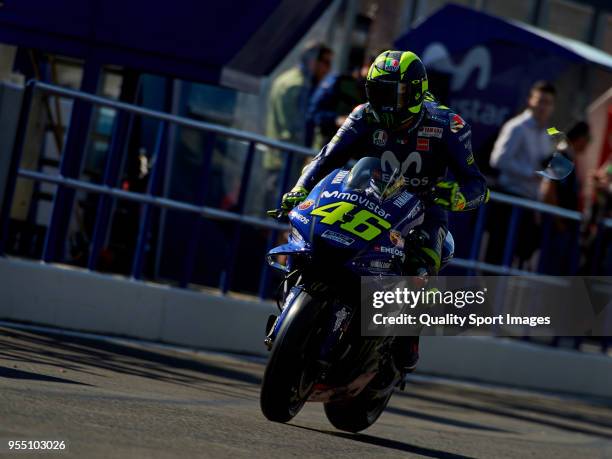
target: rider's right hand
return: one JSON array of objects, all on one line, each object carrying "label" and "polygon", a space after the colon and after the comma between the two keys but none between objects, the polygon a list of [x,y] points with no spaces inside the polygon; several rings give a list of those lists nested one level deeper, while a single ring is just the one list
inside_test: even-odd
[{"label": "rider's right hand", "polygon": [[307,189],[300,186],[296,186],[289,192],[284,194],[282,198],[281,205],[281,209],[288,212],[303,201],[305,200],[309,193]]}]

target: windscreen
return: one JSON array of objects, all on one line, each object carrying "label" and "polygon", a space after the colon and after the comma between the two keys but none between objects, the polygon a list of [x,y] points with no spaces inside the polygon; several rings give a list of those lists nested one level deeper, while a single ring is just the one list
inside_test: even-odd
[{"label": "windscreen", "polygon": [[352,167],[347,180],[346,189],[362,192],[373,195],[382,201],[390,198],[398,194],[404,187],[405,181],[399,169],[383,172],[380,158],[369,157],[365,157],[361,159]]}]

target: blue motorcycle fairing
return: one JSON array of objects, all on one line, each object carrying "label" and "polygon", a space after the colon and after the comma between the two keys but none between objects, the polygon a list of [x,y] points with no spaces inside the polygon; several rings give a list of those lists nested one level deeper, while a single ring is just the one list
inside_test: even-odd
[{"label": "blue motorcycle fairing", "polygon": [[[421,223],[424,211],[423,205],[417,197],[404,190],[396,196],[381,202],[374,196],[369,196],[361,191],[354,190],[347,186],[349,171],[344,169],[336,169],[321,181],[309,194],[305,201],[290,212],[290,221],[307,243],[312,243],[316,237],[333,247],[344,249],[349,248],[356,253],[347,266],[352,271],[361,275],[383,274],[396,275],[398,271],[394,269],[393,257],[403,258],[403,239],[413,227]],[[342,229],[339,225],[320,224],[321,218],[310,214],[314,209],[339,201],[347,201],[356,205],[355,212],[365,209],[382,218],[392,225],[390,230],[381,230],[380,234],[373,239],[368,241]]]},{"label": "blue motorcycle fairing", "polygon": [[288,242],[272,249],[268,253],[268,255],[283,255],[295,253],[307,253],[311,251],[310,245],[302,239],[297,238],[292,234],[290,234]]},{"label": "blue motorcycle fairing", "polygon": [[310,246],[298,232],[296,228],[293,228],[288,237],[288,242],[272,249],[266,255],[268,265],[276,269],[287,273],[291,271],[293,262],[292,258],[288,257],[286,265],[282,265],[274,260],[274,256],[285,255],[302,255],[309,254],[311,250]]},{"label": "blue motorcycle fairing", "polygon": [[[306,199],[289,213],[289,218],[292,228],[288,243],[271,250],[270,255],[311,253],[315,239],[323,241],[328,245],[340,249],[350,249],[354,254],[345,266],[352,272],[359,275],[398,275],[397,268],[404,256],[403,250],[404,239],[412,229],[423,222],[425,207],[419,198],[405,190],[383,201],[372,195],[362,191],[353,189],[347,185],[350,172],[345,169],[336,169],[317,184],[309,194]],[[341,222],[332,225],[321,223],[323,217],[311,214],[315,208],[341,201],[346,201],[355,204],[354,213],[364,209],[383,219],[392,226],[387,230],[379,228],[382,232],[371,240],[366,240],[351,232],[342,229]],[[452,256],[452,235],[449,240],[445,241],[442,259],[447,262]]]},{"label": "blue motorcycle fairing", "polygon": [[[310,216],[310,212],[315,208],[319,206],[320,192],[331,179],[333,173],[318,183],[311,191],[304,201],[293,209],[289,214],[289,220],[292,226],[296,229],[298,234],[305,242],[307,246],[311,245],[313,238],[313,234],[312,234],[314,218]],[[292,231],[290,237],[294,235]]]}]

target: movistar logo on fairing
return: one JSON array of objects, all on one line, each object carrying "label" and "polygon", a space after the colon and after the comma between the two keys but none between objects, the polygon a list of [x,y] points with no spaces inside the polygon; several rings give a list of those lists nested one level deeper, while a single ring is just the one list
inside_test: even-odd
[{"label": "movistar logo on fairing", "polygon": [[379,215],[379,216],[387,218],[392,216],[388,213],[376,203],[358,194],[345,192],[339,192],[335,190],[331,192],[327,191],[323,191],[321,195],[322,198],[336,198],[339,200],[354,202],[359,204],[359,205],[368,209]]}]

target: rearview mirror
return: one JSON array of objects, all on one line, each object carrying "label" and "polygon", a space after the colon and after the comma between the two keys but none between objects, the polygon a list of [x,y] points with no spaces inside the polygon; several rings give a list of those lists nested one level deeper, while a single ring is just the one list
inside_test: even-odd
[{"label": "rearview mirror", "polygon": [[574,163],[559,151],[567,148],[567,138],[565,134],[553,127],[546,130],[551,139],[554,147],[554,152],[543,170],[535,171],[536,174],[551,180],[560,181],[568,177],[574,169]]},{"label": "rearview mirror", "polygon": [[569,159],[559,152],[555,152],[544,169],[542,170],[536,171],[536,174],[551,180],[560,181],[568,177],[574,169],[574,164]]}]

